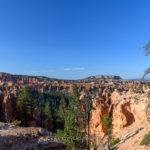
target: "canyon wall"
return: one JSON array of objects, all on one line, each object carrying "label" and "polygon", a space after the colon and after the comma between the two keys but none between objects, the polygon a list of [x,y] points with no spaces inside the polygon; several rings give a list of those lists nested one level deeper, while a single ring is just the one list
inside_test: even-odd
[{"label": "canyon wall", "polygon": [[114,134],[117,133],[123,129],[134,124],[138,124],[137,125],[147,123],[146,110],[148,103],[148,97],[147,95],[149,91],[150,91],[148,87],[145,87],[145,89],[141,89],[140,91],[135,91],[132,89],[127,90],[129,91],[121,91],[121,92],[116,89],[114,92],[110,93],[110,91],[109,91],[102,93],[102,98],[100,99],[93,99],[93,105],[95,109],[95,110],[92,111],[91,116],[90,126],[91,128],[91,134],[94,134],[98,136],[103,136],[106,130],[105,129],[103,126],[103,124],[102,120],[104,119],[104,115],[108,115],[111,113],[112,118],[113,122],[113,132]]},{"label": "canyon wall", "polygon": [[[103,121],[104,115],[108,115],[111,113],[113,121],[113,125],[114,127],[113,132],[116,133],[123,129],[124,128],[133,124],[139,124],[145,122],[146,122],[146,118],[145,111],[148,103],[148,99],[147,94],[148,96],[149,89],[145,84],[135,83],[129,83],[125,84],[120,84],[119,86],[113,85],[109,86],[104,84],[105,85],[79,84],[80,90],[87,88],[89,91],[93,91],[93,105],[95,109],[91,113],[91,118],[90,122],[91,134],[94,134],[98,136],[102,136],[106,131],[106,130],[103,125]],[[4,121],[11,122],[17,113],[18,108],[16,104],[18,95],[21,90],[22,86],[18,84],[17,86],[12,86],[7,85],[5,86],[5,90],[0,89],[0,117],[1,121]],[[39,112],[35,109],[33,113],[33,117],[39,122],[40,122],[39,118]],[[44,88],[40,84],[38,87],[40,90]],[[72,84],[70,84],[70,88],[72,91]],[[33,84],[32,87],[37,88]],[[30,122],[34,125],[36,123]],[[139,89],[140,85],[141,86],[143,87]],[[63,86],[67,86],[66,84]]]}]

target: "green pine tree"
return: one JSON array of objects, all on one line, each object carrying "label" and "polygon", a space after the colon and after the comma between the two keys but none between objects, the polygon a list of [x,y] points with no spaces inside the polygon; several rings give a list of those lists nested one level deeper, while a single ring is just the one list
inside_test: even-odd
[{"label": "green pine tree", "polygon": [[34,107],[34,99],[31,88],[29,86],[25,86],[20,93],[18,97],[18,104],[22,109],[22,116],[25,120],[25,124],[26,126],[28,121],[31,117],[29,114],[30,111],[30,114]]},{"label": "green pine tree", "polygon": [[34,107],[34,100],[31,88],[29,86],[25,86],[20,93],[18,97],[18,104],[24,108],[27,110],[25,111],[31,111]]},{"label": "green pine tree", "polygon": [[67,104],[65,100],[65,96],[63,95],[60,101],[59,109],[58,114],[58,116],[62,119],[60,120],[65,121],[66,113]]},{"label": "green pine tree", "polygon": [[44,102],[45,104],[43,93],[39,92],[38,94],[39,94],[37,99],[38,99],[37,103],[37,107],[40,112],[40,122],[41,128],[43,126],[44,112]]},{"label": "green pine tree", "polygon": [[57,138],[58,136],[61,140],[61,141],[66,143],[67,145],[68,150],[72,150],[71,149],[75,150],[79,150],[80,148],[84,148],[85,146],[84,133],[81,132],[81,125],[80,127],[78,120],[79,122],[79,113],[80,115],[78,108],[79,93],[78,89],[76,85],[74,85],[73,90],[73,96],[70,98],[69,103],[70,101],[68,108],[67,106],[66,111],[65,124],[64,131],[58,130],[57,131]]},{"label": "green pine tree", "polygon": [[44,110],[44,114],[45,116],[47,121],[49,121],[49,122],[53,120],[51,108],[49,102],[47,102]]}]

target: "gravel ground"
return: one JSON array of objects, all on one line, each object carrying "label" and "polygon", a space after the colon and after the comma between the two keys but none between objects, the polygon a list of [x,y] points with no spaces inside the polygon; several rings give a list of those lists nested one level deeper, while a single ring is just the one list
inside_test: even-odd
[{"label": "gravel ground", "polygon": [[33,127],[27,127],[29,128],[14,126],[10,124],[0,122],[0,150],[31,150],[29,149],[36,150],[45,150],[43,149],[52,150],[64,150],[66,149],[66,145],[62,143],[59,142],[54,136],[50,135],[50,132],[43,132],[43,135],[39,133],[39,132],[41,128]]}]

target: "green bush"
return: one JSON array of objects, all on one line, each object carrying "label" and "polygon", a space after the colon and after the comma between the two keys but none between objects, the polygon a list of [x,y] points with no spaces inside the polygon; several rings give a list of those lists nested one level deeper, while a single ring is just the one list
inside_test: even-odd
[{"label": "green bush", "polygon": [[115,88],[112,88],[111,91],[112,94],[115,90]]},{"label": "green bush", "polygon": [[17,126],[21,125],[22,122],[19,120],[15,120],[10,124],[14,124],[13,125]]},{"label": "green bush", "polygon": [[150,132],[147,134],[146,134],[140,144],[141,145],[145,145],[146,146],[150,145]]},{"label": "green bush", "polygon": [[150,82],[147,82],[147,85],[150,89]]},{"label": "green bush", "polygon": [[111,146],[114,146],[120,142],[120,139],[118,138],[116,139],[115,139],[111,142]]}]

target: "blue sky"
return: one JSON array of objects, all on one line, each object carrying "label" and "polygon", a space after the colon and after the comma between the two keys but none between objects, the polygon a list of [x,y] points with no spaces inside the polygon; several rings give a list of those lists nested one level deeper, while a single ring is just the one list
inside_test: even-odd
[{"label": "blue sky", "polygon": [[140,48],[147,42],[150,37],[150,0],[0,0],[0,72],[6,72],[16,74],[41,75],[52,77],[67,79],[78,79],[93,75],[119,75],[125,79],[132,78],[137,78],[142,76],[145,69],[150,67],[150,56],[144,56],[144,51]]}]

